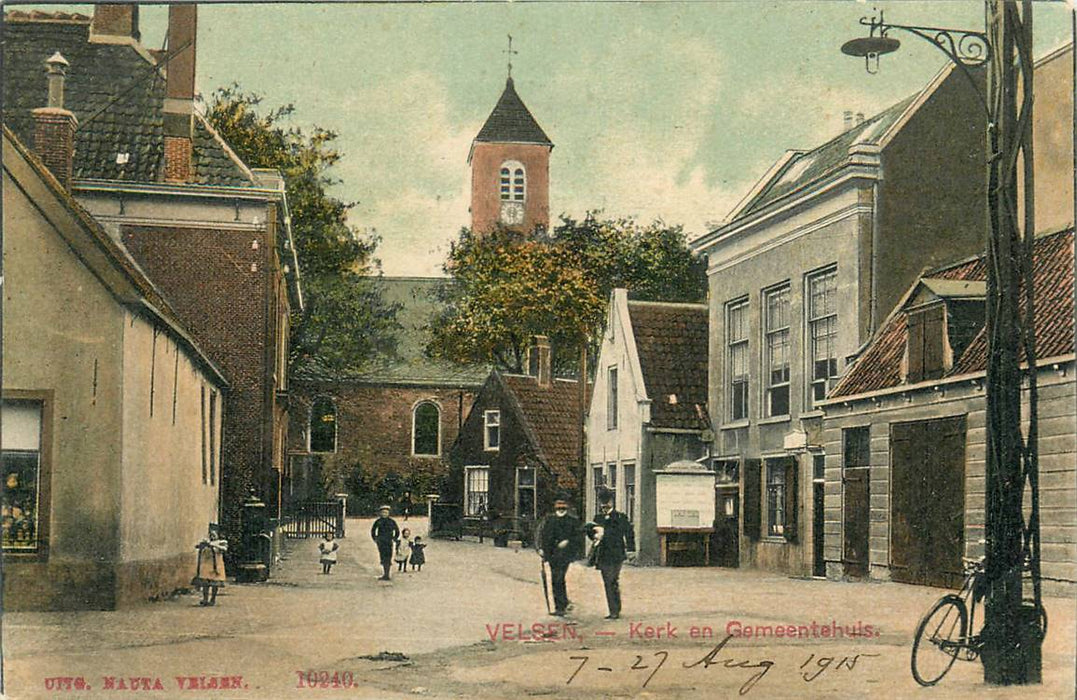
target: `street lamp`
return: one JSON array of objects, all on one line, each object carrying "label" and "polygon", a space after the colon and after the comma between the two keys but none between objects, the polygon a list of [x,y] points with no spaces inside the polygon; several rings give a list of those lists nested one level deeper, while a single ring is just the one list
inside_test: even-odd
[{"label": "street lamp", "polygon": [[[995,0],[985,0],[986,32],[888,23],[880,11],[877,17],[861,18],[860,23],[870,28],[868,36],[844,43],[843,53],[864,58],[868,73],[878,73],[880,56],[897,51],[901,42],[887,35],[896,30],[914,35],[936,46],[968,77],[980,99],[987,121],[987,254],[986,328],[988,351],[985,391],[987,408],[986,435],[986,581],[985,622],[981,637],[985,682],[993,684],[1025,684],[1041,682],[1041,608],[1035,341],[1033,319],[1032,251],[1035,231],[1032,126],[1033,67],[1032,55],[1032,0]],[[1029,388],[1028,441],[1021,434],[1021,358],[1027,362]],[[1022,162],[1024,225],[1018,225],[1018,164]],[[1026,560],[1030,569],[1033,592],[1031,605],[1025,605],[1023,586]],[[988,68],[986,95],[969,69],[985,64]],[[1030,511],[1026,522],[1022,505],[1026,487],[1029,492]]]}]

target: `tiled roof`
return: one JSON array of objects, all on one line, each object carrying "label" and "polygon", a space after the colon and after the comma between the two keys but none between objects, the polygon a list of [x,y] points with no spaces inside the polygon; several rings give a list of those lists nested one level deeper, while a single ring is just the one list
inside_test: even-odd
[{"label": "tiled roof", "polygon": [[760,210],[772,202],[814,181],[822,179],[848,162],[850,148],[857,144],[876,144],[918,95],[913,95],[855,126],[824,144],[806,152],[797,154],[786,163],[740,212],[741,216]]},{"label": "tiled roof", "polygon": [[400,327],[395,332],[396,356],[377,359],[369,365],[344,379],[368,383],[396,383],[463,386],[480,386],[488,375],[491,367],[484,365],[462,365],[429,357],[424,350],[431,339],[430,326],[433,317],[440,308],[436,291],[449,280],[442,278],[402,277],[382,277],[380,281],[385,302],[397,306],[396,319]]},{"label": "tiled roof", "polygon": [[[113,275],[105,274],[99,266],[108,265],[118,271],[143,303],[139,307],[140,311],[160,319],[176,340],[190,351],[192,355],[223,387],[228,385],[220,369],[209,359],[188,333],[175,310],[124,247],[115,241],[94,217],[71,196],[33,151],[20,142],[17,136],[5,125],[2,129],[6,149],[9,143],[15,152],[26,161],[43,184],[72,214],[78,223],[81,236],[65,239],[85,266],[93,272],[105,287],[123,301],[131,301],[117,284]],[[83,255],[78,246],[85,246],[100,254]]]},{"label": "tiled roof", "polygon": [[706,412],[708,365],[708,309],[706,305],[673,303],[628,301],[628,309],[646,390],[651,400],[651,426],[661,428],[690,429],[704,429],[709,426]]},{"label": "tiled roof", "polygon": [[541,456],[557,477],[559,487],[569,489],[575,488],[577,484],[575,470],[581,465],[580,434],[583,418],[580,402],[578,381],[554,379],[549,387],[539,387],[536,377],[508,374],[499,374],[502,383],[518,404],[521,417]]},{"label": "tiled roof", "polygon": [[552,143],[516,92],[511,76],[499,100],[475,139],[476,142],[517,142],[541,144],[553,147]]},{"label": "tiled roof", "polygon": [[[1041,359],[1074,353],[1074,238],[1073,229],[1040,237],[1035,244],[1034,276],[1037,354]],[[906,316],[903,310],[898,309],[827,398],[848,397],[898,386],[902,383],[901,364],[907,339]],[[986,371],[987,343],[985,331],[981,328],[969,345],[955,361],[946,376],[956,376]],[[986,279],[986,268],[983,256],[931,272],[927,277],[936,279],[981,281]]]},{"label": "tiled roof", "polygon": [[[68,62],[64,106],[75,114],[79,122],[75,143],[74,178],[156,183],[163,181],[163,115],[165,84],[161,69],[133,46],[89,42],[89,17],[64,13],[10,12],[5,14],[3,45],[4,78],[3,85],[3,120],[23,142],[32,144],[34,128],[31,109],[46,106],[48,93],[44,61],[58,50]],[[196,114],[193,148],[194,184],[249,187],[257,184],[246,167],[228,149],[200,115]],[[128,153],[128,163],[117,164],[117,154]]]}]

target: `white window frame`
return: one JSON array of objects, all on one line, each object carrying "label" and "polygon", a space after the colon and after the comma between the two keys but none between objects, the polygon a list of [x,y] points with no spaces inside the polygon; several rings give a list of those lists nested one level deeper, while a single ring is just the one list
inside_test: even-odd
[{"label": "white window frame", "polygon": [[523,164],[518,161],[510,160],[502,163],[499,172],[499,197],[502,202],[526,202],[527,179],[526,170]]},{"label": "white window frame", "polygon": [[[727,407],[729,420],[735,422],[749,419],[750,395],[750,375],[749,362],[750,358],[749,329],[749,298],[743,297],[726,303],[726,313],[727,375],[726,383],[729,393]],[[734,374],[735,361],[733,357],[737,354],[742,355],[743,374]],[[743,403],[743,415],[738,415],[735,409],[737,393],[741,395]],[[733,324],[734,314],[739,318],[739,323]]]},{"label": "white window frame", "polygon": [[780,460],[766,460],[765,465],[765,486],[767,513],[767,534],[771,537],[783,537],[788,513],[785,512],[786,492],[788,485],[786,481],[786,464]]},{"label": "white window frame", "polygon": [[624,491],[624,498],[623,511],[631,522],[635,522],[636,488],[636,483],[635,462],[627,462],[622,465],[623,474],[622,483],[622,487]]},{"label": "white window frame", "polygon": [[[806,395],[806,405],[810,411],[825,397],[830,381],[836,377],[838,356],[837,349],[838,318],[837,309],[837,265],[832,265],[810,273],[805,277],[805,304],[808,350],[806,357],[807,362],[806,373],[808,387]],[[827,377],[816,377],[816,361],[820,358],[815,345],[820,338],[828,346],[829,352],[825,359],[827,363]],[[815,285],[820,282],[824,285],[821,294],[823,308],[817,308],[817,296],[815,292]]]},{"label": "white window frame", "polygon": [[[489,511],[489,481],[490,467],[486,465],[473,465],[464,467],[464,507],[466,516],[475,517]],[[471,489],[474,482],[473,475],[484,474],[483,483],[485,490]],[[485,495],[478,507],[472,507],[472,493]]]},{"label": "white window frame", "polygon": [[[767,417],[783,417],[791,414],[790,377],[791,370],[790,355],[791,336],[790,331],[791,287],[788,281],[763,291],[763,340],[764,357],[763,367],[765,407]],[[786,394],[786,407],[784,412],[775,412],[774,407],[774,396],[776,392],[784,389]],[[774,381],[775,356],[780,352],[784,361],[784,378]],[[780,309],[780,316],[775,311],[775,305]]]},{"label": "white window frame", "polygon": [[[441,428],[442,416],[442,410],[440,405],[435,401],[431,399],[425,399],[415,403],[412,409],[411,442],[411,456],[416,457],[440,457],[442,445],[442,432]],[[416,432],[417,416],[419,409],[427,405],[433,406],[437,413],[436,440],[436,448],[434,453],[421,453],[416,451],[417,436]]]},{"label": "white window frame", "polygon": [[[501,436],[500,409],[492,409],[483,411],[483,438],[484,450],[492,452],[498,451],[500,447]],[[496,429],[496,445],[491,439],[491,429]]]},{"label": "white window frame", "polygon": [[[534,467],[522,466],[515,469],[515,509],[517,517],[535,519],[537,518],[537,480],[538,472]],[[532,493],[532,508],[530,514],[522,514],[520,511],[520,494],[522,489],[529,489]],[[532,481],[530,485],[521,485],[520,474],[526,471],[532,472]]]}]

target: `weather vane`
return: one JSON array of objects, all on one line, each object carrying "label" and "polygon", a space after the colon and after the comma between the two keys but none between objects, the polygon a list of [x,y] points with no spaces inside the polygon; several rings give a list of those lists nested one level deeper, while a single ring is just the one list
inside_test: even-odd
[{"label": "weather vane", "polygon": [[512,34],[508,34],[508,48],[505,52],[508,56],[508,78],[512,78],[512,55],[518,54],[518,51],[513,50],[512,45],[513,39],[511,35]]}]

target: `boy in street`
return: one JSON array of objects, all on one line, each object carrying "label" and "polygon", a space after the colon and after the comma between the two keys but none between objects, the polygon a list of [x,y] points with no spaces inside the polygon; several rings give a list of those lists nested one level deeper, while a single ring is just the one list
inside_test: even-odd
[{"label": "boy in street", "polygon": [[551,615],[564,616],[569,604],[566,587],[565,578],[570,563],[578,557],[579,543],[582,531],[580,520],[568,513],[568,502],[563,498],[559,498],[555,501],[553,514],[546,516],[541,529],[539,556],[545,561],[549,563],[550,567],[555,608]]},{"label": "boy in street", "polygon": [[371,536],[377,545],[379,552],[380,560],[383,570],[383,574],[378,580],[389,581],[395,542],[400,539],[400,531],[398,525],[389,515],[390,509],[389,505],[384,505],[379,508],[379,517],[373,524],[371,530]]},{"label": "boy in street", "polygon": [[608,489],[604,489],[599,492],[600,513],[595,518],[595,528],[601,528],[601,539],[595,543],[594,563],[602,575],[609,613],[606,619],[618,619],[621,611],[621,599],[619,585],[619,575],[628,552],[635,552],[634,530],[626,514],[614,510],[614,493]]}]

